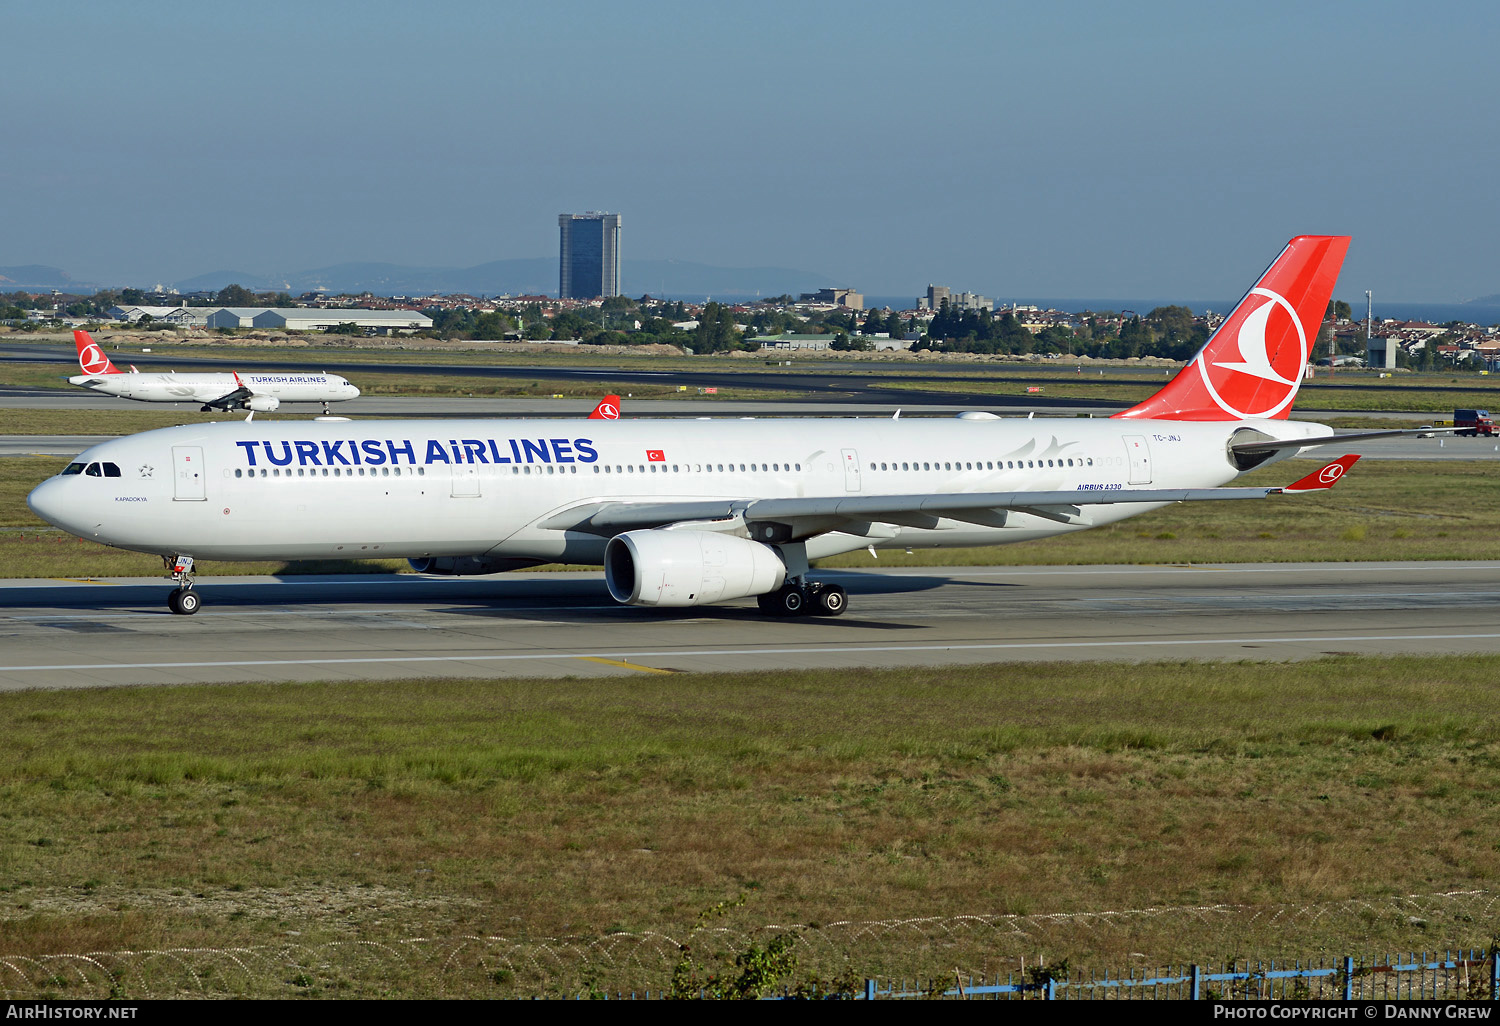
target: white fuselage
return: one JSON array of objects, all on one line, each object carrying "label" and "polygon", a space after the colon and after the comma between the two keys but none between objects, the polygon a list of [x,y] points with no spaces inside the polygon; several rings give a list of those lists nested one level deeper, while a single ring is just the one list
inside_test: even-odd
[{"label": "white fuselage", "polygon": [[69,378],[70,383],[110,395],[139,401],[211,403],[243,387],[258,395],[273,397],[283,403],[328,403],[353,399],[360,394],[358,388],[339,375],[323,373],[293,372],[263,374],[202,372],[187,373],[121,372],[113,374],[81,374]]},{"label": "white fuselage", "polygon": [[[207,559],[275,559],[480,556],[600,563],[607,538],[546,525],[549,519],[588,503],[901,495],[1037,490],[1094,491],[1219,487],[1239,475],[1226,450],[1232,434],[1249,429],[1283,439],[1328,434],[1320,425],[1283,421],[1190,422],[1131,419],[884,419],[652,421],[428,420],[349,422],[240,421],[163,429],[101,443],[81,454],[69,472],[40,484],[27,500],[37,515],[75,534],[126,549]],[[945,520],[927,529],[888,524],[865,534],[827,533],[808,540],[810,559],[868,546],[957,547],[1024,541],[1118,521],[1160,504],[1118,503],[1087,507],[1085,523],[1064,524],[1019,512],[998,528]]]}]

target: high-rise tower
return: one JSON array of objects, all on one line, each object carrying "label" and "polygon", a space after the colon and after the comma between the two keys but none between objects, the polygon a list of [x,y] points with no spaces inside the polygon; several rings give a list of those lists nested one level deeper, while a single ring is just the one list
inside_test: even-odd
[{"label": "high-rise tower", "polygon": [[560,231],[560,297],[580,299],[604,298],[620,295],[620,215],[589,211],[584,214],[560,214],[558,220]]}]

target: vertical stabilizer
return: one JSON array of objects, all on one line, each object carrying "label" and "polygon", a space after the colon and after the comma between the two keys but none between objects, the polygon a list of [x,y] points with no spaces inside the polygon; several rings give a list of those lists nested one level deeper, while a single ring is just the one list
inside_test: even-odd
[{"label": "vertical stabilizer", "polygon": [[589,415],[589,419],[619,419],[621,396],[612,394],[604,397]]},{"label": "vertical stabilizer", "polygon": [[114,366],[107,356],[85,330],[75,330],[74,335],[80,368],[84,374],[97,375],[118,374],[122,372]]},{"label": "vertical stabilizer", "polygon": [[1115,416],[1120,418],[1207,421],[1287,418],[1300,385],[1350,241],[1347,236],[1300,236],[1293,239],[1193,359],[1160,392],[1136,406]]}]

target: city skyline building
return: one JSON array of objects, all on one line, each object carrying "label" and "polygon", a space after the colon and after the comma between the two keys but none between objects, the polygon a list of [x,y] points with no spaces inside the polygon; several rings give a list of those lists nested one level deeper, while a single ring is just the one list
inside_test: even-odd
[{"label": "city skyline building", "polygon": [[620,295],[620,215],[594,211],[581,214],[560,214],[558,218],[560,233],[559,262],[559,297],[565,299],[584,299],[607,298]]}]

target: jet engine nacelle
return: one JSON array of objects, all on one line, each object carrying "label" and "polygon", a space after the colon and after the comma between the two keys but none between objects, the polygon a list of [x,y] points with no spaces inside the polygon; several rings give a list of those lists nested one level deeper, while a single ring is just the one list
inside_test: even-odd
[{"label": "jet engine nacelle", "polygon": [[257,412],[274,412],[280,407],[280,401],[276,397],[265,395],[252,395],[245,400],[243,405],[246,409]]},{"label": "jet engine nacelle", "polygon": [[489,558],[481,556],[463,556],[459,557],[422,557],[408,560],[409,566],[418,573],[446,576],[462,576],[494,574],[532,567],[541,564],[540,560],[516,558]]},{"label": "jet engine nacelle", "polygon": [[786,566],[776,551],[765,544],[728,535],[692,530],[638,530],[619,535],[610,540],[605,551],[605,579],[612,598],[621,603],[649,606],[687,607],[768,593],[780,588],[786,578]]}]

